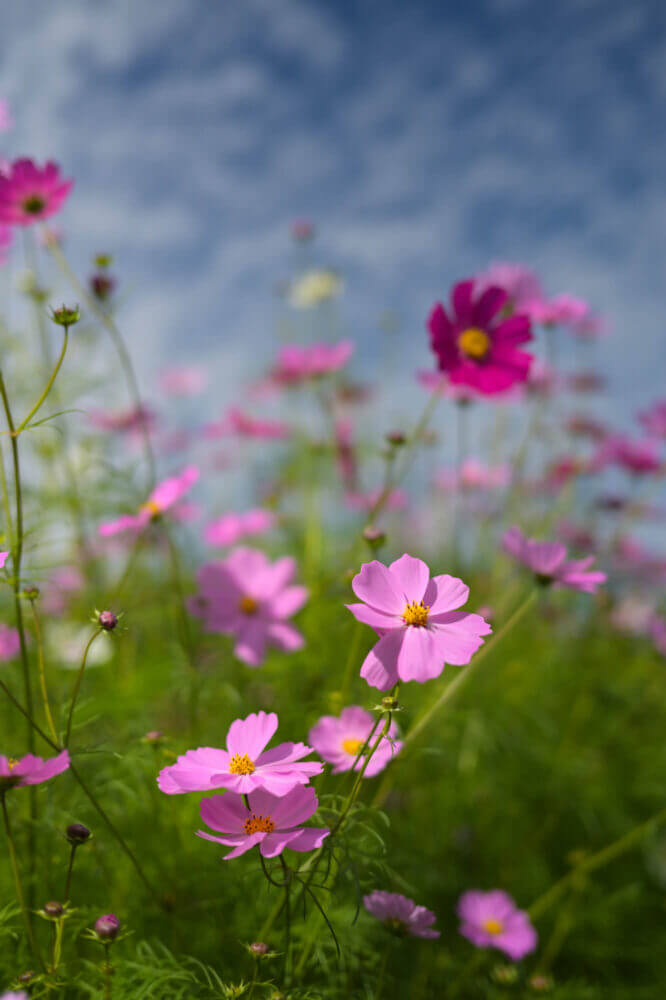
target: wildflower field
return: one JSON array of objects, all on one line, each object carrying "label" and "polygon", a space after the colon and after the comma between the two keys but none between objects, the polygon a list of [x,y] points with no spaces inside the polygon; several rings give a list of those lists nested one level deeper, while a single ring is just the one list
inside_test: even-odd
[{"label": "wildflower field", "polygon": [[613,317],[521,264],[489,262],[484,273],[443,277],[440,302],[423,302],[422,329],[410,333],[430,349],[431,368],[415,371],[403,356],[391,380],[421,400],[408,424],[386,424],[380,356],[374,381],[354,370],[361,334],[343,328],[344,276],[327,269],[318,255],[315,226],[305,218],[284,229],[291,274],[279,287],[279,319],[270,356],[247,358],[247,381],[205,413],[206,367],[156,364],[152,382],[137,376],[122,322],[123,263],[90,246],[91,272],[74,274],[62,230],[59,213],[79,193],[64,165],[21,158],[0,166],[0,248],[14,279],[4,281],[1,361],[0,800],[3,815],[0,911],[0,987],[4,998],[196,1000],[306,998],[495,998],[546,995],[564,1000],[656,1000],[666,989],[666,694],[664,689],[666,548],[659,549],[666,399],[648,399],[630,427],[608,426],[596,412],[603,386],[599,371]]}]

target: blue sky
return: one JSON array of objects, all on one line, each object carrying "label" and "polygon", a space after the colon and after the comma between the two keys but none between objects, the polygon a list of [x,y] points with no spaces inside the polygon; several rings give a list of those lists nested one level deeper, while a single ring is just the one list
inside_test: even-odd
[{"label": "blue sky", "polygon": [[666,255],[666,133],[662,127],[666,87],[666,9],[660,0],[627,3],[623,0],[471,0],[465,3],[382,0],[337,3],[320,0],[63,0],[25,0],[4,15],[0,90],[12,103],[17,127],[4,138],[7,154],[57,158],[77,185],[63,218],[69,255],[82,270],[95,250],[111,251],[127,295],[120,319],[147,385],[156,362],[203,360],[215,374],[212,400],[218,409],[231,400],[238,375],[256,370],[274,348],[275,284],[289,269],[288,223],[294,216],[309,215],[320,227],[319,258],[345,273],[346,294],[339,311],[344,329],[359,342],[359,359],[369,372],[384,347],[376,317],[389,306],[404,318],[399,350],[410,369],[429,364],[423,322],[430,306],[455,281],[499,258],[527,262],[541,271],[551,292],[567,290],[589,298],[612,319],[614,333],[597,355],[611,380],[614,402],[601,404],[628,423],[631,411],[662,391],[665,356],[663,272]]}]

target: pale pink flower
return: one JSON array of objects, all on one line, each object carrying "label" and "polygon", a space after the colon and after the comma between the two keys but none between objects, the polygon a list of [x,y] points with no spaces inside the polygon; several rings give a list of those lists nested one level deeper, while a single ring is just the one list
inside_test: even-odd
[{"label": "pale pink flower", "polygon": [[526,538],[518,526],[513,526],[505,532],[501,543],[505,551],[532,570],[538,582],[590,593],[594,593],[599,586],[606,582],[606,574],[588,569],[596,558],[592,556],[579,560],[567,560],[567,551],[565,546],[558,542],[541,541]]},{"label": "pale pink flower", "polygon": [[31,159],[24,158],[14,161],[11,165],[8,173],[0,175],[0,223],[23,226],[27,226],[51,216],[60,210],[73,184],[73,180],[63,180],[57,165],[51,161],[42,168],[37,167]]},{"label": "pale pink flower", "polygon": [[67,601],[70,596],[83,588],[85,581],[82,573],[77,566],[64,566],[55,570],[49,578],[43,592],[43,607],[48,614],[57,615],[62,614],[67,606]]},{"label": "pale pink flower", "polygon": [[379,920],[392,932],[400,936],[410,936],[422,938],[435,939],[440,936],[440,932],[431,927],[437,918],[433,912],[422,906],[416,905],[413,900],[399,894],[376,890],[362,898],[366,910]]},{"label": "pale pink flower", "polygon": [[543,296],[540,278],[534,270],[522,264],[507,262],[492,262],[487,271],[476,276],[474,280],[474,292],[479,295],[492,287],[498,287],[505,291],[512,311],[525,312],[525,304],[531,301],[541,301]]},{"label": "pale pink flower", "polygon": [[273,528],[277,522],[277,516],[271,511],[261,508],[256,508],[240,513],[230,512],[217,518],[206,526],[204,533],[205,540],[209,545],[226,546],[234,544],[244,537],[264,534]]},{"label": "pale pink flower", "polygon": [[[345,503],[352,510],[368,512],[374,509],[384,491],[380,488],[363,492],[359,491],[348,491],[345,495]],[[383,510],[401,510],[407,507],[408,501],[408,495],[402,490],[395,488],[388,494],[383,504]]]},{"label": "pale pink flower", "polygon": [[663,466],[656,444],[650,440],[636,440],[624,435],[611,435],[604,440],[595,457],[597,465],[601,467],[605,464],[614,464],[620,466],[630,473],[637,476],[655,473],[661,470]]},{"label": "pale pink flower", "polygon": [[[375,726],[376,719],[361,707],[349,706],[342,711],[339,717],[329,715],[321,717],[308,733],[308,740],[322,759],[334,765],[332,773],[337,774],[353,769],[360,771],[364,763],[364,757],[360,758],[354,767],[355,761]],[[385,768],[395,754],[399,753],[403,743],[397,739],[397,726],[392,721],[388,734],[384,736],[374,752],[363,776],[367,778],[373,777]],[[370,742],[369,746],[373,746],[379,735],[379,729]]]},{"label": "pale pink flower", "polygon": [[18,759],[9,758],[0,754],[0,790],[28,785],[34,785],[45,782],[69,768],[70,762],[68,751],[64,750],[54,757],[46,760],[30,754]]},{"label": "pale pink flower", "polygon": [[190,612],[203,620],[205,631],[234,635],[236,639],[235,655],[249,666],[256,667],[264,660],[269,643],[287,652],[303,647],[303,637],[287,620],[299,610],[307,600],[308,593],[305,587],[290,584],[296,572],[296,563],[291,557],[283,557],[272,563],[262,551],[239,546],[226,559],[205,564],[198,572],[199,594],[189,601]]},{"label": "pale pink flower", "polygon": [[509,464],[501,463],[493,466],[487,465],[478,460],[471,458],[462,462],[459,469],[454,468],[444,468],[435,475],[435,483],[440,489],[451,490],[459,489],[468,491],[497,489],[508,485],[512,473]]},{"label": "pale pink flower", "polygon": [[273,440],[279,440],[284,439],[292,433],[291,428],[282,421],[256,418],[245,413],[235,406],[228,410],[221,420],[216,423],[206,425],[203,430],[204,437],[211,439],[228,436]]},{"label": "pale pink flower", "polygon": [[457,610],[468,601],[469,589],[460,579],[445,574],[430,579],[428,566],[421,560],[405,554],[388,567],[377,561],[364,564],[352,582],[353,590],[363,603],[347,605],[352,614],[360,621],[374,628],[382,636],[367,656],[361,668],[361,676],[372,686],[386,691],[399,681],[415,680],[422,682],[440,675],[446,663],[466,665],[491,629],[479,615]]},{"label": "pale pink flower", "polygon": [[245,803],[243,797],[232,792],[204,799],[201,804],[201,818],[210,827],[224,835],[217,836],[198,830],[197,835],[207,840],[230,846],[234,849],[225,856],[225,860],[236,858],[258,845],[262,856],[269,858],[279,856],[286,847],[299,852],[307,852],[320,847],[330,832],[328,828],[305,827],[301,825],[315,813],[318,807],[318,800],[312,787],[297,786],[281,797],[273,795],[262,789],[249,793],[247,798],[249,809]]},{"label": "pale pink flower", "polygon": [[279,353],[277,361],[272,370],[270,377],[276,384],[285,386],[294,385],[314,378],[318,378],[338,371],[346,365],[354,351],[354,344],[349,340],[344,340],[336,344],[318,343],[305,346],[295,345],[284,346]]},{"label": "pale pink flower", "polygon": [[10,554],[9,551],[2,551],[0,554],[0,569],[4,568],[6,561]]},{"label": "pale pink flower", "polygon": [[181,473],[165,480],[158,484],[136,514],[123,516],[111,522],[102,523],[99,528],[99,534],[103,537],[107,537],[127,531],[138,533],[148,524],[161,516],[176,505],[179,500],[189,491],[199,478],[200,473],[198,467],[189,465]]},{"label": "pale pink flower", "polygon": [[478,947],[491,947],[501,950],[513,960],[518,961],[537,948],[538,935],[531,923],[527,913],[518,909],[512,898],[506,893],[500,890],[485,892],[478,890],[469,890],[462,895],[459,901],[457,911],[461,921],[460,933]]},{"label": "pale pink flower", "polygon": [[181,367],[166,369],[161,372],[159,378],[160,386],[166,394],[177,397],[195,396],[201,393],[207,384],[207,377],[205,372],[202,368],[194,366]]},{"label": "pale pink flower", "polygon": [[297,785],[306,785],[313,776],[321,773],[323,765],[316,761],[300,761],[314,749],[302,743],[285,742],[269,750],[264,749],[277,730],[278,718],[276,714],[260,712],[232,722],[227,734],[227,750],[204,747],[188,751],[173,764],[163,769],[157,779],[159,788],[168,795],[194,791],[207,791],[217,788],[224,788],[241,795],[261,789],[281,797]]},{"label": "pale pink flower", "polygon": [[0,661],[4,661],[12,659],[16,656],[20,649],[19,632],[14,628],[0,623]]}]

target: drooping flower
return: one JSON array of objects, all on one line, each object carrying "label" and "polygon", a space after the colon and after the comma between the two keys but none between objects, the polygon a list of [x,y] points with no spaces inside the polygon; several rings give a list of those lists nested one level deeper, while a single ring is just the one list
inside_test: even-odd
[{"label": "drooping flower", "polygon": [[206,373],[202,368],[194,366],[165,369],[160,373],[159,380],[162,389],[166,394],[176,397],[196,396],[202,392],[206,385]]},{"label": "drooping flower", "polygon": [[391,932],[401,936],[410,936],[422,938],[435,939],[440,936],[440,932],[431,926],[437,918],[435,914],[423,906],[416,905],[414,901],[400,894],[376,890],[362,898],[366,910],[383,923]]},{"label": "drooping flower", "polygon": [[559,542],[541,541],[526,538],[518,526],[513,526],[506,531],[502,539],[502,545],[505,551],[532,570],[538,582],[594,594],[599,586],[606,582],[606,573],[589,569],[596,557],[592,556],[579,560],[567,560],[567,548]]},{"label": "drooping flower", "polygon": [[307,309],[315,307],[338,296],[342,290],[342,281],[337,274],[329,270],[313,270],[307,272],[293,282],[288,288],[288,299],[291,305],[298,309]]},{"label": "drooping flower", "polygon": [[272,511],[261,508],[256,508],[240,513],[230,512],[214,520],[207,525],[204,532],[204,538],[208,544],[220,546],[228,546],[234,544],[242,538],[249,536],[263,534],[272,529],[277,521],[277,517]]},{"label": "drooping flower", "polygon": [[494,890],[487,892],[476,890],[469,890],[462,895],[459,901],[457,911],[461,920],[460,933],[478,947],[491,947],[501,950],[513,960],[517,961],[536,949],[538,941],[538,935],[531,923],[527,913],[518,909],[512,898],[503,890]]},{"label": "drooping flower", "polygon": [[30,754],[17,759],[0,755],[0,790],[16,787],[40,784],[54,777],[69,768],[70,762],[68,751],[63,749],[57,756],[46,760]]},{"label": "drooping flower", "polygon": [[313,748],[301,743],[285,742],[269,750],[264,749],[277,730],[278,715],[261,711],[233,722],[227,732],[227,750],[204,747],[188,751],[173,764],[163,769],[157,778],[160,789],[167,794],[177,794],[193,791],[207,791],[218,788],[226,788],[240,795],[262,789],[278,796],[283,796],[296,786],[307,784],[311,778],[321,772],[323,765],[315,761],[301,761],[302,758],[313,752]]},{"label": "drooping flower", "polygon": [[[370,713],[357,706],[349,706],[342,711],[339,717],[333,716],[324,716],[309,730],[308,739],[314,749],[324,760],[334,765],[333,773],[338,774],[352,769],[359,754],[375,726],[376,721]],[[393,756],[400,752],[403,743],[397,739],[397,726],[392,722],[387,736],[383,738],[374,752],[364,773],[364,777],[373,777],[385,768]],[[361,770],[365,759],[361,756],[354,769]],[[377,740],[378,730],[371,741],[371,746]]]},{"label": "drooping flower", "polygon": [[19,632],[14,628],[0,623],[0,661],[10,660],[16,656],[20,648]]},{"label": "drooping flower", "polygon": [[662,469],[662,462],[655,442],[650,440],[636,440],[624,435],[610,435],[604,441],[596,454],[595,459],[599,467],[605,464],[614,464],[637,476],[655,473]]},{"label": "drooping flower", "polygon": [[364,564],[352,582],[353,590],[363,603],[346,605],[358,620],[372,627],[382,636],[367,656],[361,668],[361,675],[372,687],[387,690],[399,681],[416,680],[422,682],[440,675],[446,663],[463,665],[468,663],[491,629],[479,615],[458,610],[468,599],[469,589],[461,580],[446,574],[430,578],[428,566],[421,560],[406,554],[388,566],[376,561]]},{"label": "drooping flower", "polygon": [[666,438],[666,399],[662,399],[657,401],[648,409],[639,413],[638,418],[648,434],[660,438]]},{"label": "drooping flower", "polygon": [[30,159],[25,158],[13,161],[7,174],[0,174],[0,223],[25,226],[50,217],[60,210],[73,184],[73,180],[63,180],[58,167],[54,162],[50,161],[41,169]]},{"label": "drooping flower", "polygon": [[199,478],[199,469],[195,466],[187,466],[180,474],[168,478],[157,485],[147,500],[135,515],[125,515],[111,522],[102,523],[99,528],[99,535],[107,537],[127,531],[138,533],[150,522],[158,518],[171,508],[189,491]]},{"label": "drooping flower", "polygon": [[205,564],[198,573],[199,593],[188,603],[191,613],[201,618],[207,631],[236,636],[235,655],[249,666],[258,667],[265,657],[267,645],[272,644],[285,651],[297,650],[303,646],[303,637],[287,620],[301,608],[307,599],[308,593],[305,587],[290,584],[296,572],[296,563],[291,557],[283,557],[272,563],[263,552],[247,547],[238,547],[226,559]]},{"label": "drooping flower", "polygon": [[201,804],[201,818],[211,828],[224,834],[218,837],[200,829],[196,834],[207,840],[230,846],[234,849],[225,856],[225,860],[236,858],[258,845],[261,855],[268,858],[278,856],[286,847],[299,852],[307,852],[319,848],[330,832],[328,828],[305,827],[301,825],[315,813],[318,807],[318,800],[312,787],[296,786],[281,798],[261,789],[248,793],[249,810],[241,796],[232,792],[204,799]]},{"label": "drooping flower", "polygon": [[452,383],[470,386],[483,394],[494,394],[505,391],[517,383],[526,382],[532,357],[517,346],[532,340],[529,316],[519,314],[497,319],[508,302],[508,294],[499,287],[489,287],[479,297],[475,296],[474,281],[462,281],[453,288],[451,299],[452,320],[440,302],[436,304],[428,319],[431,347],[437,358],[439,369],[447,372]]},{"label": "drooping flower", "polygon": [[277,361],[270,374],[270,378],[275,384],[283,386],[295,385],[308,380],[325,376],[340,370],[347,364],[354,350],[354,343],[348,339],[335,344],[319,343],[304,346],[296,345],[284,346],[279,352]]}]

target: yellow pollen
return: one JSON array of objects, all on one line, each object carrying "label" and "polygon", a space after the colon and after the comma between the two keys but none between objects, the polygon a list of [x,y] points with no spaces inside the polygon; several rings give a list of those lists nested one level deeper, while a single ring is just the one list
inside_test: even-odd
[{"label": "yellow pollen", "polygon": [[356,757],[366,741],[354,739],[345,739],[342,743],[342,747],[345,752],[350,755]]},{"label": "yellow pollen", "polygon": [[422,602],[412,602],[407,604],[403,612],[402,617],[406,625],[421,627],[426,625],[428,621],[428,616],[430,608]]},{"label": "yellow pollen", "polygon": [[482,925],[486,932],[492,935],[498,935],[502,933],[503,929],[503,925],[500,921],[493,919],[489,919],[484,921]]},{"label": "yellow pollen", "polygon": [[274,831],[275,825],[270,816],[252,814],[245,822],[243,826],[244,831],[249,835],[261,832],[270,833]]},{"label": "yellow pollen", "polygon": [[483,359],[487,354],[490,347],[490,339],[484,331],[476,327],[470,327],[461,332],[458,338],[458,346],[461,352],[468,357],[477,360]]},{"label": "yellow pollen", "polygon": [[229,763],[229,770],[231,774],[248,775],[253,774],[255,770],[255,766],[253,762],[247,754],[234,754]]},{"label": "yellow pollen", "polygon": [[16,758],[8,758],[7,762],[8,766],[8,769],[11,771],[17,766],[19,762]]},{"label": "yellow pollen", "polygon": [[152,517],[158,517],[162,512],[161,508],[156,502],[152,500],[148,500],[145,504],[143,504],[141,509],[149,512]]},{"label": "yellow pollen", "polygon": [[240,601],[239,608],[242,613],[248,615],[252,615],[257,612],[259,605],[255,599],[249,596],[243,596]]}]

